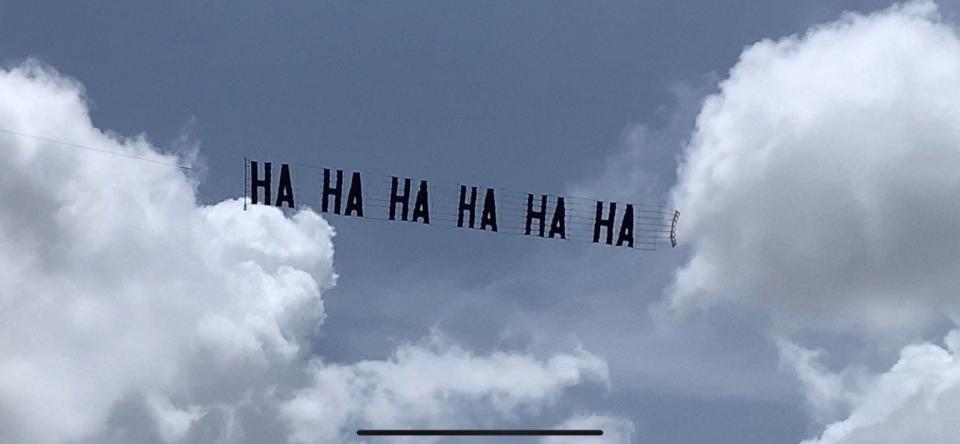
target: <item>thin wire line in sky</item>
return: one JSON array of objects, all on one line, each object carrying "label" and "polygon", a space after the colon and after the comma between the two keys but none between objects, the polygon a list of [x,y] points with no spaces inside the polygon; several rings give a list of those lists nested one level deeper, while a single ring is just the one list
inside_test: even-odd
[{"label": "thin wire line in sky", "polygon": [[62,145],[77,148],[108,154],[119,156],[135,160],[138,160],[163,165],[170,166],[185,170],[192,170],[190,166],[183,165],[171,162],[148,158],[131,154],[73,143],[50,138],[42,136],[21,133],[14,131],[0,128],[0,133],[43,141]]}]

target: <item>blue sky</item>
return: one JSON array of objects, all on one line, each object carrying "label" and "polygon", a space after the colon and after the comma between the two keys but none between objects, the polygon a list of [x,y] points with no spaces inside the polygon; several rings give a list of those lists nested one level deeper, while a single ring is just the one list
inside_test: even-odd
[{"label": "blue sky", "polygon": [[[518,2],[34,2],[0,3],[0,60],[9,68],[31,57],[82,84],[94,126],[124,135],[144,134],[153,146],[174,154],[199,146],[199,200],[208,205],[241,195],[244,155],[458,182],[620,199],[701,202],[677,183],[677,171],[705,97],[718,91],[749,45],[802,33],[817,24],[835,21],[846,11],[868,13],[890,5],[873,1],[637,2],[530,1]],[[572,386],[544,410],[477,420],[488,425],[513,427],[555,425],[580,412],[596,412],[630,420],[634,442],[700,443],[795,442],[820,434],[826,421],[811,413],[808,387],[800,384],[776,338],[784,337],[836,351],[830,370],[846,368],[863,343],[848,331],[795,328],[794,324],[815,325],[827,316],[784,323],[780,308],[725,294],[761,292],[746,284],[718,290],[717,300],[737,299],[674,319],[669,300],[679,300],[676,273],[715,242],[709,239],[653,252],[628,251],[328,217],[336,232],[333,242],[336,285],[323,291],[324,320],[304,344],[328,366],[387,359],[399,347],[436,334],[477,356],[509,351],[544,357],[582,347],[607,363],[609,382]],[[923,318],[926,326],[877,345],[858,362],[866,369],[888,369],[903,345],[946,333],[943,321]],[[749,245],[726,244],[733,255]],[[261,437],[281,433],[264,425]],[[950,5],[940,7],[949,19]]]}]

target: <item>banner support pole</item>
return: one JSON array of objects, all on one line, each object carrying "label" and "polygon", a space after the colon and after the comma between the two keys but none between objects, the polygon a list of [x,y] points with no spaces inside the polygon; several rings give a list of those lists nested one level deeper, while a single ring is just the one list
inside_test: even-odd
[{"label": "banner support pole", "polygon": [[243,161],[244,161],[243,174],[243,210],[247,212],[247,171],[248,161],[246,156],[244,156]]},{"label": "banner support pole", "polygon": [[675,210],[674,213],[670,229],[670,237],[671,247],[676,247],[678,242],[677,239],[677,226],[679,218],[680,212]]}]

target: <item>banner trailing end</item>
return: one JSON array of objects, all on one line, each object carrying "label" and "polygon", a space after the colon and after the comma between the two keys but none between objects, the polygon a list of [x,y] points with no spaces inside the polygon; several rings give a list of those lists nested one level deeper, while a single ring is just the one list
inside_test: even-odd
[{"label": "banner trailing end", "polygon": [[671,247],[677,247],[677,228],[680,212],[675,210],[674,213],[670,229],[669,238],[670,236]]}]

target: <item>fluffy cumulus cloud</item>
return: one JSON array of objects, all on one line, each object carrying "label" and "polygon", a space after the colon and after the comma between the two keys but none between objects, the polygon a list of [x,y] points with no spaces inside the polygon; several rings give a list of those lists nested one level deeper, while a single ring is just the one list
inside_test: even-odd
[{"label": "fluffy cumulus cloud", "polygon": [[957,356],[960,349],[960,330],[947,334],[942,347],[931,343],[914,344],[903,348],[898,361],[886,372],[878,375],[864,374],[855,379],[828,372],[818,362],[818,353],[793,346],[788,354],[803,357],[799,360],[793,359],[798,375],[812,398],[815,411],[832,410],[837,405],[830,401],[840,402],[849,411],[845,418],[829,424],[819,437],[804,441],[804,444],[820,444],[913,443],[944,444],[957,442],[957,413],[960,408],[960,361]]},{"label": "fluffy cumulus cloud", "polygon": [[[492,427],[482,423],[483,417],[504,420],[523,412],[534,412],[558,397],[562,389],[588,379],[608,383],[608,371],[604,362],[582,350],[572,355],[558,355],[542,362],[522,354],[497,352],[485,357],[475,356],[437,336],[433,336],[423,344],[402,346],[389,360],[359,362],[348,365],[323,365],[315,361],[310,372],[311,383],[283,405],[283,416],[292,426],[294,442],[340,442],[344,423],[356,423],[371,428],[397,428],[402,425],[424,428],[479,427]],[[469,412],[461,408],[465,404],[473,406]],[[480,410],[484,410],[481,418],[475,417]]]},{"label": "fluffy cumulus cloud", "polygon": [[779,339],[777,344],[779,348],[781,362],[786,368],[794,373],[798,381],[802,384],[804,393],[815,421],[820,424],[837,419],[851,404],[856,402],[856,394],[848,390],[848,385],[853,384],[862,379],[862,375],[852,371],[836,374],[829,371],[820,361],[824,353],[820,350],[810,350],[784,339]]},{"label": "fluffy cumulus cloud", "polygon": [[940,19],[935,4],[925,2],[902,5],[868,15],[848,14],[836,22],[818,26],[801,35],[757,43],[745,49],[718,93],[706,99],[683,159],[673,197],[682,215],[681,237],[692,253],[690,261],[679,270],[669,297],[673,308],[707,307],[719,301],[733,301],[767,309],[783,326],[882,333],[909,332],[945,315],[956,320],[960,310],[956,289],[960,287],[960,237],[956,229],[960,214],[960,83],[960,42],[954,29]]},{"label": "fluffy cumulus cloud", "polygon": [[[1,137],[4,158],[0,178],[0,328],[0,434],[17,442],[55,442],[93,435],[103,427],[114,404],[125,397],[143,393],[152,409],[165,419],[164,434],[175,439],[201,412],[188,404],[205,401],[182,395],[217,372],[216,367],[189,366],[204,359],[237,370],[239,377],[253,378],[271,371],[274,362],[288,361],[298,354],[301,339],[324,316],[320,293],[333,283],[331,229],[318,215],[305,210],[288,218],[276,209],[256,207],[245,213],[237,199],[210,206],[197,205],[194,182],[182,170],[159,163],[178,163],[176,157],[157,154],[143,138],[123,139],[93,128],[79,85],[48,69],[30,63],[0,74],[0,128],[62,140],[156,161],[152,163],[6,134]],[[172,406],[170,396],[178,396],[187,403],[182,410]],[[228,389],[207,384],[209,392]]]},{"label": "fluffy cumulus cloud", "polygon": [[870,14],[848,14],[835,22],[817,26],[804,34],[755,44],[746,48],[717,93],[706,99],[687,147],[672,196],[683,215],[682,236],[691,251],[690,261],[678,271],[669,293],[669,304],[680,311],[730,301],[766,310],[775,320],[782,362],[798,376],[815,422],[826,426],[808,444],[957,442],[955,427],[960,400],[959,332],[949,333],[943,346],[923,342],[902,348],[898,361],[886,372],[872,373],[864,363],[838,361],[842,371],[832,372],[821,360],[828,351],[810,350],[784,338],[799,332],[856,332],[870,345],[872,338],[888,345],[906,333],[926,332],[945,321],[960,322],[960,236],[956,229],[960,216],[960,88],[960,40],[954,26],[944,21],[933,2],[912,2]]},{"label": "fluffy cumulus cloud", "polygon": [[321,293],[334,284],[332,228],[309,208],[285,215],[275,208],[255,206],[244,212],[238,199],[207,206],[196,202],[196,182],[189,172],[169,165],[186,160],[157,152],[143,137],[127,138],[99,130],[92,124],[81,85],[47,68],[31,62],[0,71],[0,129],[69,142],[115,153],[110,154],[7,133],[0,134],[0,270],[0,441],[34,443],[79,442],[275,442],[279,441],[336,442],[352,423],[407,425],[447,419],[471,412],[474,400],[501,414],[544,406],[568,386],[592,379],[606,381],[606,364],[584,351],[541,358],[517,354],[474,355],[443,341],[401,347],[391,359],[339,365],[322,363],[304,345],[325,316]]}]

